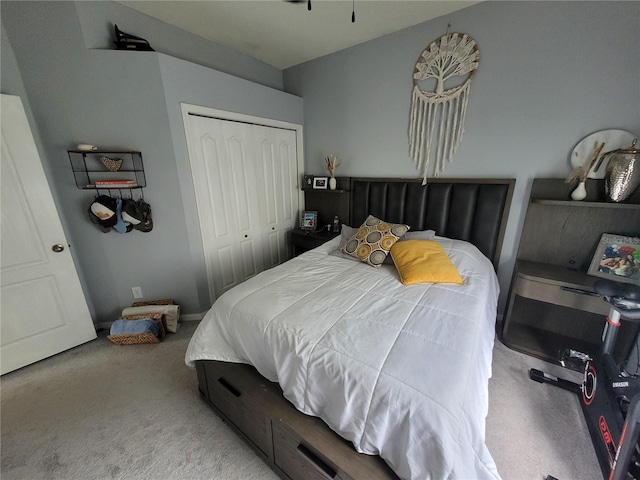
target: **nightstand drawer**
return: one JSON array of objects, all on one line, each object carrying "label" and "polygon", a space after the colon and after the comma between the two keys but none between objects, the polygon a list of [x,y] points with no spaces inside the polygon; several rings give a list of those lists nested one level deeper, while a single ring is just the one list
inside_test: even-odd
[{"label": "nightstand drawer", "polygon": [[514,289],[514,294],[527,298],[592,313],[606,315],[609,310],[607,303],[589,287],[577,288],[549,283],[542,281],[534,280],[518,276]]},{"label": "nightstand drawer", "polygon": [[308,236],[299,235],[294,238],[294,245],[300,248],[309,250],[317,247],[329,240],[319,239]]},{"label": "nightstand drawer", "polygon": [[321,232],[308,232],[298,229],[291,231],[291,242],[292,242],[294,257],[309,250],[316,248],[339,235],[339,233],[335,232],[319,231]]}]

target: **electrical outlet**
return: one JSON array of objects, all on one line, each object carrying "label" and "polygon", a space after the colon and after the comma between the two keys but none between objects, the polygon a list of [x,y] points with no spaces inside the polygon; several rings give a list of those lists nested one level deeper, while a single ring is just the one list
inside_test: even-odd
[{"label": "electrical outlet", "polygon": [[133,298],[135,299],[139,299],[143,298],[141,287],[132,287]]}]

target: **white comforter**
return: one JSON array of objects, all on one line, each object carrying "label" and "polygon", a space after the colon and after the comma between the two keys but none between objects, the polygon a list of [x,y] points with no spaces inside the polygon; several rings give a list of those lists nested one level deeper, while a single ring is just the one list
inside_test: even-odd
[{"label": "white comforter", "polygon": [[465,285],[433,284],[402,286],[393,264],[376,269],[363,263],[329,255],[338,246],[339,238],[256,276],[222,295],[203,319],[190,342],[186,356],[186,364],[203,359],[252,364],[266,378],[279,383],[286,397],[303,413],[320,417],[336,432],[353,443],[358,452],[380,455],[402,479],[496,479],[500,477],[485,443],[485,420],[488,410],[488,381],[490,374],[499,283],[490,262],[470,243],[436,237],[461,273]]}]

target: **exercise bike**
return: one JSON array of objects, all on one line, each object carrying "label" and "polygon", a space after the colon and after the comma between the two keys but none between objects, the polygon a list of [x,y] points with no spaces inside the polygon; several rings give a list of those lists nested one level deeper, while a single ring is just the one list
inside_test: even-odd
[{"label": "exercise bike", "polygon": [[631,373],[622,366],[618,366],[613,357],[613,349],[622,320],[640,322],[640,287],[606,280],[597,280],[594,285],[594,289],[610,306],[603,333],[601,352],[597,358],[592,358],[587,354],[573,350],[563,352],[560,362],[563,366],[574,369],[581,364],[583,373],[582,383],[580,384],[556,377],[535,369],[529,370],[529,375],[532,380],[542,383],[548,383],[578,394],[580,402],[592,439],[604,478],[609,480],[640,479],[640,376],[637,371]]}]

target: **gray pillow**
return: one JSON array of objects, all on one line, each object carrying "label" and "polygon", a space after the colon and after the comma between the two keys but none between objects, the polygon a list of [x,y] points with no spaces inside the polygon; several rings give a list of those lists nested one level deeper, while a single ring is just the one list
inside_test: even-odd
[{"label": "gray pillow", "polygon": [[[400,242],[406,240],[431,240],[435,235],[435,230],[424,230],[422,231],[409,231],[398,240]],[[395,265],[390,254],[385,259],[383,264]]]},{"label": "gray pillow", "polygon": [[340,243],[337,249],[330,251],[329,255],[335,256],[358,262],[361,262],[358,258],[345,254],[341,251],[342,247],[346,244],[350,237],[355,234],[358,230],[358,228],[354,228],[343,224],[341,227],[341,236]]},{"label": "gray pillow", "polygon": [[400,241],[405,240],[410,240],[414,239],[421,240],[431,240],[437,233],[433,230],[424,230],[422,231],[409,231],[402,237]]}]

